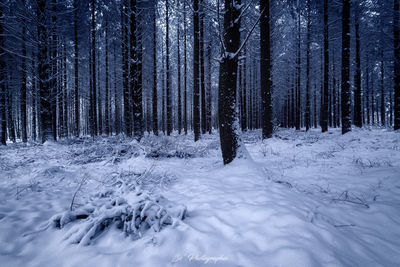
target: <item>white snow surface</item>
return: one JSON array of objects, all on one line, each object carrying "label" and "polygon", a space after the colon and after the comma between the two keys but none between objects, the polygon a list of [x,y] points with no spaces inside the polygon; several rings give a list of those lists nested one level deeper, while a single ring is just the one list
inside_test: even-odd
[{"label": "white snow surface", "polygon": [[[67,140],[43,145],[19,143],[0,148],[0,266],[156,266],[289,266],[400,266],[400,134],[386,129],[356,129],[343,136],[337,128],[322,134],[316,129],[309,131],[279,130],[273,138],[261,142],[259,131],[241,134],[250,157],[239,159],[224,167],[222,163],[218,135],[205,135],[195,144],[192,135],[165,137],[147,136],[139,143],[120,137],[100,137],[96,139]],[[170,201],[187,206],[187,217],[156,232],[150,229],[139,239],[127,235],[112,225],[86,246],[69,242],[65,237],[68,229],[77,225],[72,222],[61,229],[46,226],[53,215],[68,211],[73,196],[81,182],[85,180],[75,199],[74,208],[90,202],[92,196],[111,187],[116,179],[137,179],[136,183],[150,194],[161,195]]]}]

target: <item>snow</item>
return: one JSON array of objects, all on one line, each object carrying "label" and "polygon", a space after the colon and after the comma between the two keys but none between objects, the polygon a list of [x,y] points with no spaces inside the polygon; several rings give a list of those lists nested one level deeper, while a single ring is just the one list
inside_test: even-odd
[{"label": "snow", "polygon": [[[144,137],[140,143],[119,137],[52,142],[44,145],[16,143],[0,149],[0,266],[203,266],[207,265],[222,266],[397,266],[400,262],[400,134],[379,128],[354,130],[342,136],[339,129],[322,134],[316,129],[309,131],[279,130],[272,139],[260,141],[260,131],[243,133],[241,138],[250,156],[238,159],[223,167],[217,134],[205,135],[196,143],[192,142],[194,136]],[[172,217],[178,218],[181,205],[187,208],[186,218],[174,220],[173,225],[166,225],[157,232],[151,227],[138,238],[127,234],[112,224],[85,246],[71,243],[67,237],[72,228],[80,229],[81,220],[68,222],[63,228],[46,227],[52,217],[69,210],[74,193],[78,192],[73,207],[75,211],[98,202],[99,196],[113,193],[118,204],[140,202],[144,199],[136,193],[144,190],[148,199],[162,198]],[[117,188],[116,181],[130,182],[135,185]]]}]

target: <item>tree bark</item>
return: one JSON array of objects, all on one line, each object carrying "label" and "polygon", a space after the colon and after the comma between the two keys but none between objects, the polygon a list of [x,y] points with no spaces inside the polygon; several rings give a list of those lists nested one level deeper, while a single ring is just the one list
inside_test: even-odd
[{"label": "tree bark", "polygon": [[193,120],[194,140],[195,142],[199,140],[200,136],[200,79],[199,75],[200,53],[200,43],[199,20],[199,0],[193,0],[193,24],[194,30],[193,59],[193,84],[194,82],[193,89]]},{"label": "tree bark", "polygon": [[157,87],[157,21],[156,23],[157,15],[157,2],[156,0],[154,5],[153,30],[153,84],[152,105],[152,113],[153,131],[154,135],[158,136],[158,108]]},{"label": "tree bark", "polygon": [[273,129],[272,101],[272,88],[271,65],[271,61],[270,20],[270,0],[260,0],[260,8],[261,12],[260,25],[260,42],[261,54],[260,61],[261,83],[261,90],[262,112],[262,138],[264,139],[272,137]]},{"label": "tree bark", "polygon": [[1,129],[0,136],[0,144],[2,145],[6,145],[6,130],[7,126],[6,121],[6,92],[5,81],[6,79],[5,74],[6,64],[5,60],[4,43],[4,29],[3,25],[4,23],[3,8],[1,4],[0,6],[0,125]]},{"label": "tree bark", "polygon": [[394,63],[394,89],[395,93],[394,100],[394,129],[396,130],[400,129],[400,52],[399,23],[399,0],[394,0],[394,24],[393,28],[394,42],[394,58],[395,56]]},{"label": "tree bark", "polygon": [[79,137],[80,135],[80,106],[79,85],[79,55],[78,34],[78,0],[74,0],[73,6],[74,10],[74,77],[75,75],[74,80],[75,86],[74,91],[74,97],[75,102],[74,109],[75,121],[74,119],[75,127],[75,137]]},{"label": "tree bark", "polygon": [[350,131],[351,131],[351,104],[350,93],[350,0],[343,0],[342,15],[342,54],[341,85],[342,92],[341,93],[342,97],[341,101],[342,115],[342,135]]},{"label": "tree bark", "polygon": [[232,56],[238,51],[240,42],[240,0],[225,0],[223,40],[224,48],[223,54],[220,65],[219,82],[218,114],[219,120],[220,140],[223,159],[224,164],[228,164],[234,160],[237,156],[239,143],[238,138],[238,127],[239,127],[236,114],[236,100],[237,74],[238,60],[237,56]]},{"label": "tree bark", "polygon": [[54,140],[52,128],[52,117],[50,99],[51,96],[48,81],[50,68],[48,62],[48,41],[46,25],[46,0],[38,0],[37,7],[37,18],[38,26],[37,24],[38,44],[38,69],[39,83],[40,105],[41,136],[41,142],[43,143],[50,140]]},{"label": "tree bark", "polygon": [[169,0],[165,0],[166,16],[166,67],[166,103],[167,115],[166,113],[167,119],[167,135],[169,136],[172,132],[173,128],[172,121],[172,97],[170,85],[170,67],[169,56],[170,58],[169,49]]},{"label": "tree bark", "polygon": [[[321,126],[322,132],[324,132],[328,131],[328,105],[329,83],[329,35],[328,12],[328,0],[324,0],[324,50],[323,48],[324,54],[324,64],[323,87],[323,97],[321,98],[323,102],[321,104],[322,108],[321,109]],[[343,0],[346,1],[348,0]]]}]

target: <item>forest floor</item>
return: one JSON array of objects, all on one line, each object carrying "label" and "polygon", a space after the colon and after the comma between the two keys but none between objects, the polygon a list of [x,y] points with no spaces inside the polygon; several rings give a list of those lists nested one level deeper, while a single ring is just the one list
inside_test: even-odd
[{"label": "forest floor", "polygon": [[[186,266],[303,266],[400,266],[400,134],[388,130],[375,128],[356,130],[343,136],[337,128],[323,134],[317,129],[309,131],[279,130],[273,138],[262,142],[258,131],[245,133],[242,137],[251,157],[236,160],[226,167],[222,164],[218,135],[206,135],[195,144],[191,135],[166,137],[147,136],[139,143],[120,137],[68,140],[43,145],[18,143],[0,148],[0,266]],[[71,222],[62,228],[47,227],[52,216],[69,210],[74,194],[73,209],[95,200],[95,194],[113,186],[118,179],[126,181],[132,180],[150,195],[161,195],[172,202],[187,206],[187,215],[183,220],[175,219],[173,224],[165,226],[158,233],[151,228],[143,232],[140,238],[129,236],[112,224],[85,246],[71,242],[67,235],[69,229],[83,222]]]}]

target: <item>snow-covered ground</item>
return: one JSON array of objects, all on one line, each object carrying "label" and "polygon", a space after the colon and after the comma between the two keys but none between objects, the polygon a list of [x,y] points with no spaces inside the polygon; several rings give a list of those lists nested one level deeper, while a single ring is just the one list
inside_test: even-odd
[{"label": "snow-covered ground", "polygon": [[[338,129],[322,134],[316,129],[308,133],[289,130],[280,130],[274,138],[261,142],[259,132],[244,133],[242,137],[251,157],[237,160],[227,166],[222,165],[217,135],[205,135],[201,141],[194,143],[191,136],[145,137],[140,144],[130,140],[116,137],[67,141],[42,145],[19,143],[0,148],[0,266],[247,266],[400,266],[400,134],[383,129],[355,130],[343,136]],[[74,243],[68,234],[70,230],[84,223],[85,219],[71,222],[60,229],[48,225],[51,217],[69,210],[74,196],[73,210],[97,201],[96,195],[116,186],[118,181],[131,182],[150,196],[162,195],[173,206],[185,205],[187,209],[186,219],[174,218],[173,225],[164,225],[159,233],[151,229],[144,231],[141,237],[128,235],[113,224],[86,245]],[[123,191],[123,197],[129,200],[129,188]]]}]

